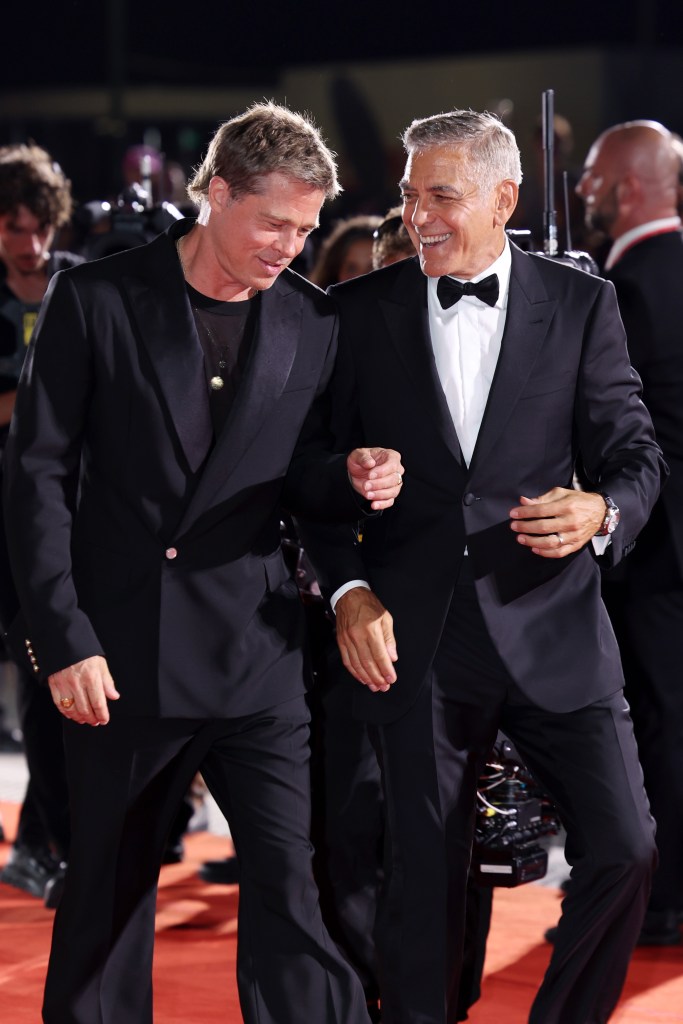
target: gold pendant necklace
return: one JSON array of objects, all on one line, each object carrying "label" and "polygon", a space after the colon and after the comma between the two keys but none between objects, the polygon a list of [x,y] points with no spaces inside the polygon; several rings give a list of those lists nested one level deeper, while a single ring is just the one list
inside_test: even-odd
[{"label": "gold pendant necklace", "polygon": [[222,390],[225,385],[225,380],[223,374],[227,366],[226,360],[228,347],[220,348],[209,326],[200,314],[196,306],[192,306],[197,319],[204,329],[210,343],[218,358],[218,373],[211,377],[209,383],[211,390],[215,392]]}]

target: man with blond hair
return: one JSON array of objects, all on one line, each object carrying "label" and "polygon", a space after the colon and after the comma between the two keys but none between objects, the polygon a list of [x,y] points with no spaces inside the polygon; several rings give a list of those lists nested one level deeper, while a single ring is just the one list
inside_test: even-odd
[{"label": "man with blond hair", "polygon": [[400,489],[401,465],[396,453],[374,448],[335,457],[326,451],[321,406],[336,347],[335,307],[324,294],[287,268],[318,223],[322,202],[338,192],[335,161],[311,122],[285,108],[264,102],[220,126],[188,191],[200,204],[197,220],[180,221],[151,243],[56,276],[26,359],[7,451],[6,518],[21,613],[7,633],[38,679],[45,679],[64,724],[73,835],[65,888],[56,916],[43,1011],[45,1024],[151,1024],[155,888],[165,841],[178,804],[198,768],[226,817],[242,864],[238,930],[238,985],[245,1024],[366,1024],[363,990],[324,929],[311,869],[308,722],[304,691],[302,608],[280,548],[280,509],[351,520],[389,506]]}]

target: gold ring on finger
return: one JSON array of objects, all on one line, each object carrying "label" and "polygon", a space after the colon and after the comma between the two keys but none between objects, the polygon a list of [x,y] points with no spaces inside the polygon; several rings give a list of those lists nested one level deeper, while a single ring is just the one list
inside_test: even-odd
[{"label": "gold ring on finger", "polygon": [[66,710],[70,709],[74,704],[76,700],[72,697],[62,697],[59,701],[60,706]]}]

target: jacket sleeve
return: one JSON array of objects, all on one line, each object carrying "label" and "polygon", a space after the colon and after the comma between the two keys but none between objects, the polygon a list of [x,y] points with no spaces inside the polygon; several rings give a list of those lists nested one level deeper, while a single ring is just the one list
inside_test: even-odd
[{"label": "jacket sleeve", "polygon": [[606,281],[599,292],[587,322],[577,392],[576,422],[583,467],[590,489],[609,494],[620,509],[621,521],[602,560],[608,566],[614,565],[634,547],[637,535],[646,523],[668,471],[658,444],[650,415],[643,402],[641,380],[629,360],[624,329],[619,313],[613,285]]},{"label": "jacket sleeve", "polygon": [[89,619],[79,607],[72,574],[71,545],[81,463],[81,447],[93,384],[90,342],[81,305],[69,272],[55,274],[49,286],[23,368],[4,463],[4,509],[10,559],[23,617],[7,630],[12,652],[30,644],[34,669],[42,678],[92,655],[104,653]]},{"label": "jacket sleeve", "polygon": [[322,523],[347,523],[356,521],[364,516],[375,514],[368,503],[353,488],[349,481],[346,465],[347,454],[356,446],[347,430],[339,433],[333,422],[335,403],[331,382],[335,375],[335,360],[337,353],[337,318],[335,324],[314,401],[300,433],[284,484],[283,503],[289,513]]},{"label": "jacket sleeve", "polygon": [[353,579],[367,579],[367,573],[361,553],[359,539],[365,519],[379,515],[348,484],[346,469],[346,454],[356,448],[367,444],[356,408],[353,363],[350,347],[344,343],[342,336],[328,385],[313,415],[322,417],[323,430],[328,434],[326,443],[333,452],[341,453],[341,468],[346,496],[344,503],[345,515],[336,523],[331,517],[311,516],[307,511],[295,512],[297,529],[306,553],[314,568],[322,593],[328,601],[337,589]]}]

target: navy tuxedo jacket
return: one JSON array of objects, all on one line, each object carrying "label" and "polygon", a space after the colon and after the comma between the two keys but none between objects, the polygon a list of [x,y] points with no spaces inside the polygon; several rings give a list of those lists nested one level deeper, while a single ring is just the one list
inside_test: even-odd
[{"label": "navy tuxedo jacket", "polygon": [[633,545],[658,494],[664,467],[648,413],[641,401],[639,378],[630,365],[612,285],[543,257],[526,254],[513,246],[508,309],[500,356],[471,465],[466,467],[437,373],[429,336],[426,280],[415,257],[330,290],[340,312],[339,351],[333,385],[335,430],[339,444],[372,441],[401,451],[406,470],[402,492],[394,507],[364,524],[360,544],[349,529],[300,523],[306,546],[327,596],[348,580],[365,578],[393,616],[398,648],[397,681],[388,693],[372,693],[357,683],[356,710],[370,721],[389,721],[405,712],[428,677],[466,545],[478,596],[492,641],[520,689],[540,707],[569,712],[618,690],[623,682],[617,645],[600,596],[600,570],[591,546],[560,560],[541,559],[519,544],[510,528],[509,513],[523,495],[535,497],[558,485],[570,487],[578,463],[594,487],[612,495],[623,516],[605,560],[618,561]]},{"label": "navy tuxedo jacket", "polygon": [[181,224],[147,245],[57,275],[52,282],[25,363],[5,461],[5,502],[9,549],[22,611],[6,634],[15,653],[30,646],[34,670],[41,678],[91,655],[104,654],[122,696],[115,713],[195,717],[244,715],[302,693],[301,612],[294,583],[281,556],[279,527],[281,505],[314,516],[358,514],[358,506],[347,480],[344,458],[325,452],[320,398],[331,374],[336,344],[336,314],[328,296],[288,270],[261,297],[258,327],[241,387],[227,421],[214,445],[202,352],[173,240],[188,227]]}]

